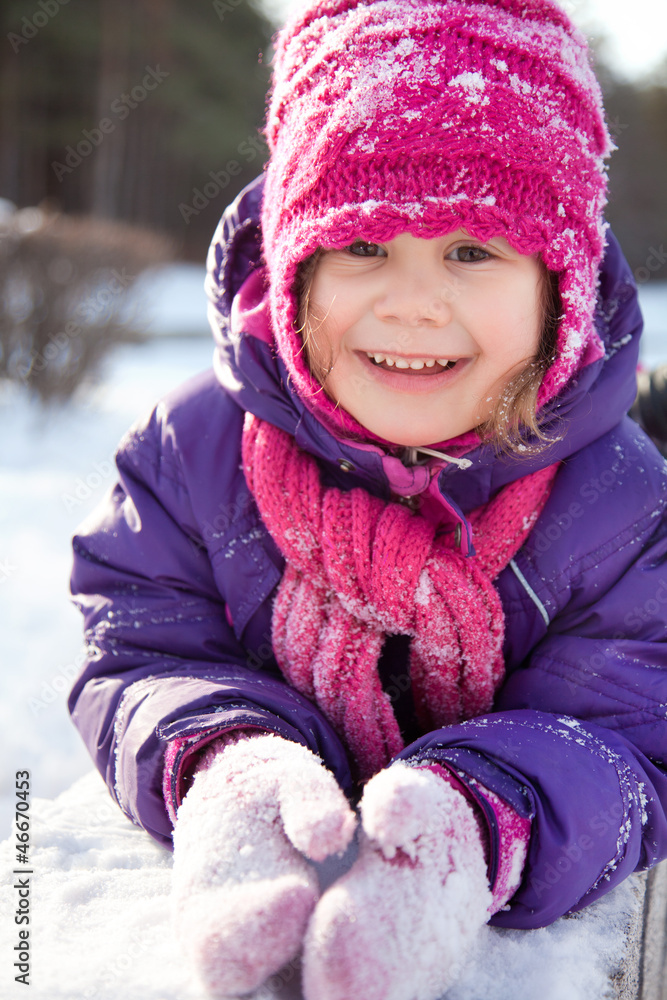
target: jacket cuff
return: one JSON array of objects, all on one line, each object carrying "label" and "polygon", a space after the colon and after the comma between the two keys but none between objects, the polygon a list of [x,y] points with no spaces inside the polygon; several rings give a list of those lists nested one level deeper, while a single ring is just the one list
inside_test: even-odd
[{"label": "jacket cuff", "polygon": [[489,789],[479,789],[492,807],[494,813],[499,835],[498,862],[495,882],[492,887],[493,902],[489,910],[490,915],[496,913],[507,905],[521,884],[527,857],[532,825],[531,820],[522,816],[510,805]]},{"label": "jacket cuff", "polygon": [[425,767],[438,774],[465,797],[474,810],[487,862],[487,873],[493,900],[488,911],[490,916],[505,906],[521,884],[531,832],[531,820],[521,815],[509,804],[492,791],[462,772],[457,772],[449,763],[429,761],[423,759],[407,762],[418,767]]},{"label": "jacket cuff", "polygon": [[[233,742],[241,734],[270,732],[261,726],[250,726],[246,724],[225,729],[218,729],[183,737],[176,737],[168,742],[164,759],[162,790],[166,808],[173,826],[176,822],[177,812],[185,795],[189,789],[195,774],[204,761],[206,748],[218,750],[228,742]],[[213,748],[214,741],[218,741],[219,745]]]}]

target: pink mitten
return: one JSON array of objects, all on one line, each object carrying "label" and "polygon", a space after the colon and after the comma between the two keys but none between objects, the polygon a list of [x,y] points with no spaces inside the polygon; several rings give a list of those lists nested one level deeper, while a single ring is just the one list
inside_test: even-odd
[{"label": "pink mitten", "polygon": [[255,988],[299,953],[308,920],[319,896],[317,874],[306,859],[317,861],[346,849],[354,833],[356,819],[333,775],[309,749],[269,733],[240,739],[213,755],[209,766],[197,774],[178,811],[174,832],[174,863],[172,901],[177,935],[190,955],[210,993],[216,997],[238,996]]},{"label": "pink mitten", "polygon": [[304,993],[307,1000],[436,1000],[460,973],[468,946],[488,919],[492,899],[487,880],[487,869],[480,831],[474,811],[463,795],[436,772],[397,762],[368,781],[361,803],[362,827],[359,856],[350,871],[324,893],[311,918],[305,941],[303,972]]}]

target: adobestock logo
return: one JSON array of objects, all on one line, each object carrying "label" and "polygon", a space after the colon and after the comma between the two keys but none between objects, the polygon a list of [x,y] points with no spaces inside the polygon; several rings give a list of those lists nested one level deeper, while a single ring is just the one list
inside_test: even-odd
[{"label": "adobestock logo", "polygon": [[[227,188],[233,178],[241,174],[243,168],[241,163],[235,159],[229,159],[221,170],[210,171],[208,175],[209,180],[205,181],[201,187],[196,187],[192,190],[190,203],[180,203],[178,207],[184,222],[188,226],[192,217],[196,217],[219,195]],[[254,161],[258,155],[266,154],[266,146],[263,140],[257,135],[250,134],[237,147],[237,152],[247,164]]]},{"label": "adobestock logo", "polygon": [[103,141],[105,136],[114,132],[119,121],[123,121],[170,75],[167,71],[161,70],[159,64],[154,68],[146,66],[146,73],[139,84],[135,85],[129,92],[124,92],[110,103],[110,112],[116,118],[103,117],[94,128],[82,130],[82,138],[74,145],[68,145],[65,150],[64,162],[52,161],[51,167],[58,181],[62,183],[64,177],[72,173]]},{"label": "adobestock logo", "polygon": [[114,309],[114,299],[117,303],[120,297],[135,279],[135,276],[113,269],[110,280],[102,287],[97,289],[84,300],[78,304],[73,313],[76,318],[67,322],[62,330],[50,336],[48,342],[41,351],[32,350],[29,356],[23,361],[19,370],[19,377],[26,382],[33,374],[42,372],[70,346],[71,341],[85,333],[90,324],[100,321]]},{"label": "adobestock logo", "polygon": [[71,0],[38,0],[37,9],[30,17],[24,16],[21,22],[21,33],[9,32],[7,38],[14,52],[18,53],[21,47],[27,44],[38,34],[40,29],[46,26],[56,15],[62,7],[68,4]]},{"label": "adobestock logo", "polygon": [[213,0],[212,6],[220,21],[223,22],[226,15],[231,13],[242,4],[245,0]]},{"label": "adobestock logo", "polygon": [[660,271],[667,261],[667,254],[662,243],[659,248],[649,247],[649,252],[644,265],[635,269],[634,274],[637,284],[646,284],[656,272]]}]

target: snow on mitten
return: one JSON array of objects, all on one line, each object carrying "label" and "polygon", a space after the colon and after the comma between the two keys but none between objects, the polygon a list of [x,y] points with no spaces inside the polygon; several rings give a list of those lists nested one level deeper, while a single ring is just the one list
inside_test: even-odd
[{"label": "snow on mitten", "polygon": [[357,821],[334,777],[311,751],[303,746],[269,733],[240,739],[209,755],[208,767],[198,772],[178,811],[174,832],[174,860],[172,902],[177,935],[193,960],[209,992],[216,997],[236,996],[254,989],[299,953],[308,920],[319,896],[317,873],[307,859],[320,861],[347,848]]},{"label": "snow on mitten", "polygon": [[369,780],[361,802],[362,828],[359,855],[349,872],[324,893],[312,916],[305,939],[303,967],[304,996],[309,1000],[436,1000],[461,973],[467,949],[488,918],[491,901],[483,845],[474,811],[461,793],[428,768],[413,768],[399,761]]}]

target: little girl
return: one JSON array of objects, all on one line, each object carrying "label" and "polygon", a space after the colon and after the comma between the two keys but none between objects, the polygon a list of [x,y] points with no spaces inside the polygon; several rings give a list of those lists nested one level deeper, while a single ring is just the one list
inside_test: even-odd
[{"label": "little girl", "polygon": [[[625,414],[633,402],[641,320],[630,270],[602,219],[610,142],[584,39],[553,0],[307,0],[278,37],[267,133],[271,155],[265,178],[252,184],[226,212],[211,249],[207,285],[216,344],[213,368],[172,393],[118,449],[119,479],[107,504],[75,537],[74,594],[86,617],[89,660],[70,697],[72,716],[123,812],[174,852],[174,913],[179,936],[214,997],[250,992],[300,954],[306,1000],[436,1000],[456,978],[468,945],[483,924],[534,929],[582,907],[667,855],[666,466],[648,439]],[[345,851],[355,838],[346,873],[321,890],[316,863]]]}]

